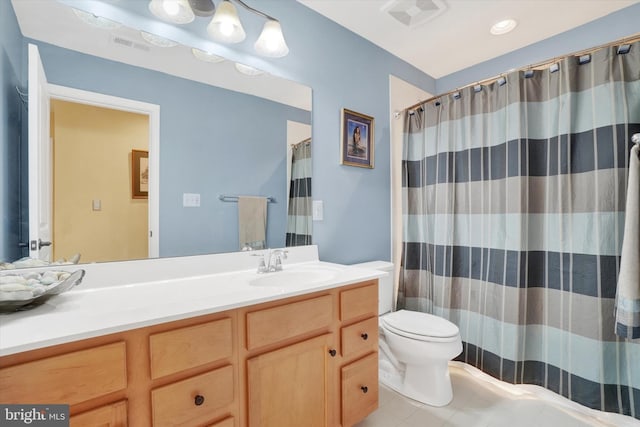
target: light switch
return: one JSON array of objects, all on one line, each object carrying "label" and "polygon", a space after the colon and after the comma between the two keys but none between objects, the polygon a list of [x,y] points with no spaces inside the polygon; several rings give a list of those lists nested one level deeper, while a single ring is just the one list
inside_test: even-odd
[{"label": "light switch", "polygon": [[95,199],[93,200],[92,201],[92,210],[95,211],[101,211],[101,200],[99,199]]},{"label": "light switch", "polygon": [[323,201],[321,200],[314,200],[312,203],[312,210],[313,220],[316,221],[322,221],[323,219]]},{"label": "light switch", "polygon": [[183,207],[200,207],[200,194],[198,193],[183,193]]}]

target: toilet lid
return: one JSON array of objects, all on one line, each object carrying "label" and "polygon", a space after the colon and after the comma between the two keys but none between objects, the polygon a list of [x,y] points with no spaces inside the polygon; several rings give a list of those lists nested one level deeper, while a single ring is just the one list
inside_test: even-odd
[{"label": "toilet lid", "polygon": [[443,318],[426,313],[404,310],[400,310],[395,312],[387,314],[382,318],[385,324],[392,331],[402,335],[413,337],[424,337],[425,340],[429,337],[438,338],[451,338],[459,335],[459,330],[457,326],[451,322]]}]

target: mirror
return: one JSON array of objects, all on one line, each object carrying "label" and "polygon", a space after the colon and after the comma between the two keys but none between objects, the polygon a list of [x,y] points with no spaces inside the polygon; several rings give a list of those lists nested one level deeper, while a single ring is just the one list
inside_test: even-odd
[{"label": "mirror", "polygon": [[[159,236],[159,257],[178,256],[236,251],[240,249],[238,234],[238,206],[233,199],[221,200],[220,196],[256,195],[272,197],[273,203],[268,203],[266,247],[284,247],[287,230],[288,169],[290,145],[311,137],[311,88],[269,74],[249,75],[238,72],[235,64],[229,61],[207,62],[195,58],[190,46],[158,47],[143,40],[139,31],[124,26],[107,30],[93,27],[81,21],[73,10],[60,2],[11,0],[24,38],[38,45],[48,83],[159,106],[159,175],[158,208],[159,228],[149,230]],[[120,155],[119,167],[100,172],[104,181],[124,181],[128,193],[132,192],[132,152],[145,147],[130,146],[124,159]],[[113,219],[114,232],[98,234],[95,224],[86,239],[95,247],[113,246],[122,248],[132,238],[131,233],[115,237],[123,223]],[[78,209],[87,210],[89,215],[106,217],[111,207],[109,200],[92,186]],[[80,262],[97,262],[139,258],[139,255],[87,257],[80,248],[57,254],[54,234],[53,259],[68,258],[79,252],[81,256]],[[70,234],[81,228],[79,220],[74,220],[55,233]],[[76,159],[74,163],[104,164],[98,150],[92,159]],[[134,198],[129,194],[127,202],[138,207],[148,201]],[[53,123],[62,116],[60,105],[54,104]],[[81,180],[76,178],[70,187],[76,191]],[[87,135],[79,142],[98,140]],[[54,139],[63,132],[52,128]],[[79,130],[71,128],[69,133],[79,135]],[[64,214],[58,214],[57,220],[65,219]]]}]

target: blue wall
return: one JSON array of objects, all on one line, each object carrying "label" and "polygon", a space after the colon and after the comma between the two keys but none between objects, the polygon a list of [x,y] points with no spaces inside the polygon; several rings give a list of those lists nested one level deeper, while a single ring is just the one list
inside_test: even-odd
[{"label": "blue wall", "polygon": [[2,222],[0,226],[0,261],[20,258],[22,254],[18,246],[21,237],[19,224],[20,220],[20,205],[23,200],[21,195],[24,188],[18,174],[18,163],[15,159],[25,159],[22,155],[25,151],[22,139],[22,117],[26,115],[26,110],[23,106],[15,88],[19,87],[22,91],[26,91],[26,87],[22,65],[22,37],[10,2],[3,0],[0,4],[0,79],[0,211],[2,215]]}]

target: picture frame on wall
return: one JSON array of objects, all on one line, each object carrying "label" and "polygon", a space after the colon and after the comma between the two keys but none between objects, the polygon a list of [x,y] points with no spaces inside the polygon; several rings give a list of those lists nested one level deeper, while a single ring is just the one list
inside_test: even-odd
[{"label": "picture frame on wall", "polygon": [[132,199],[148,199],[149,175],[149,170],[148,151],[140,150],[132,150],[131,156],[132,172]]},{"label": "picture frame on wall", "polygon": [[370,116],[343,108],[341,114],[341,164],[366,168],[374,168],[374,118]]}]

